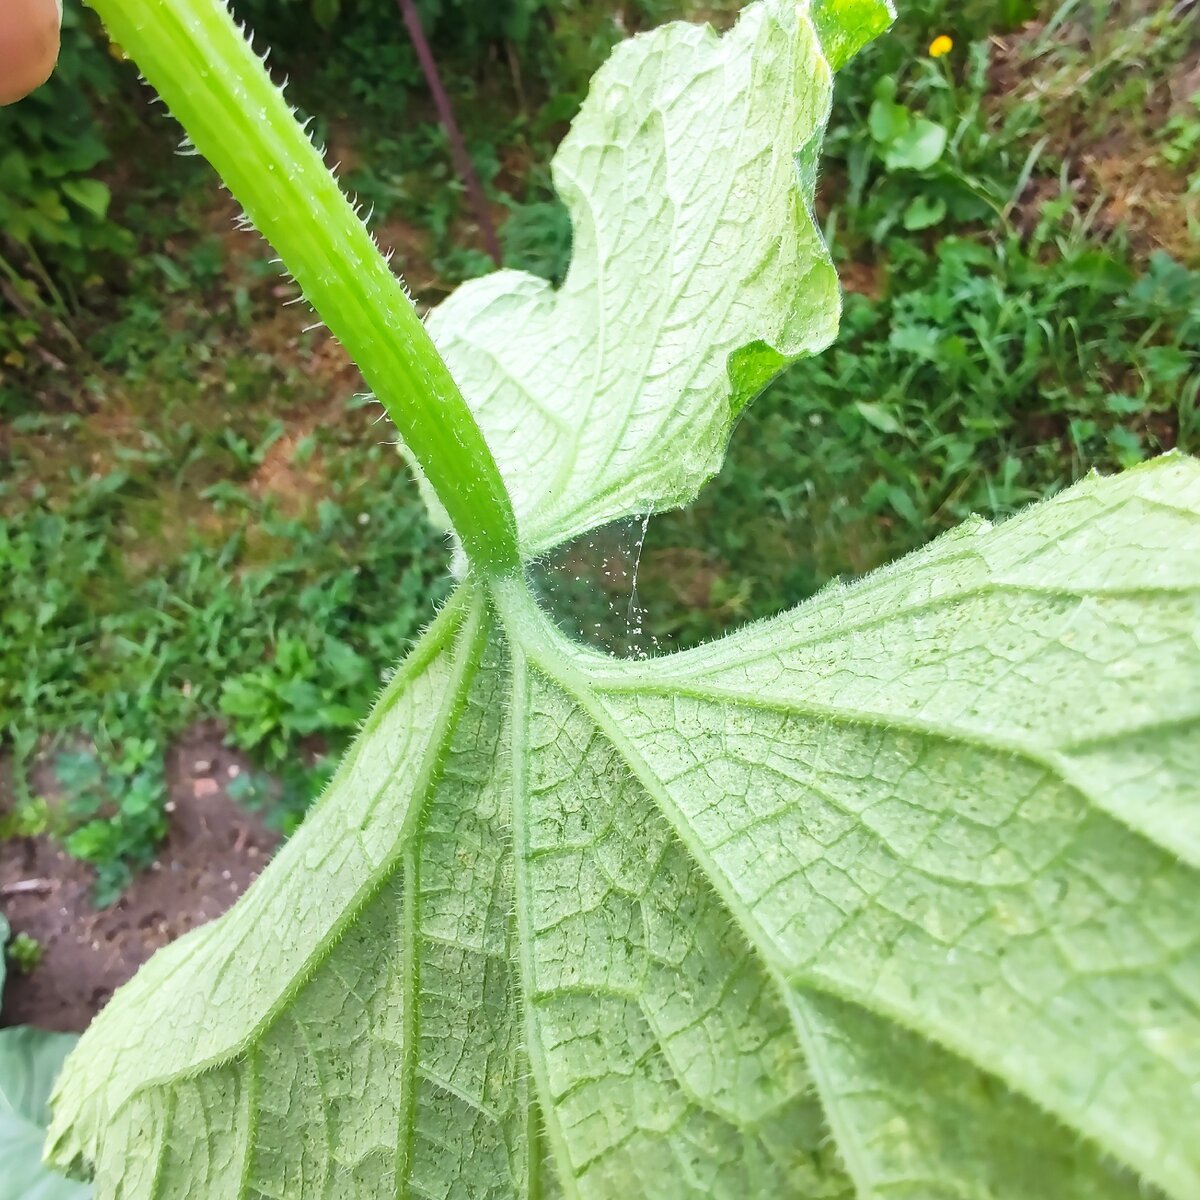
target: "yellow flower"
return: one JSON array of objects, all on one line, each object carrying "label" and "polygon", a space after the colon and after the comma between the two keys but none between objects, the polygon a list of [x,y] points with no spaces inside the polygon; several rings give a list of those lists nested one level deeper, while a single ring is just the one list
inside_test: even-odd
[{"label": "yellow flower", "polygon": [[939,58],[944,56],[950,52],[953,48],[953,41],[951,37],[943,34],[936,37],[930,44],[928,51],[929,55],[934,58]]}]

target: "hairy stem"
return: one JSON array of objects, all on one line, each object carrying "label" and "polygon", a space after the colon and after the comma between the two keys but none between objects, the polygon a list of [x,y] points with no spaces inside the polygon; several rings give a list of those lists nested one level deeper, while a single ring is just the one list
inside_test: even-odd
[{"label": "hairy stem", "polygon": [[90,0],[112,36],[133,59],[282,260],[322,319],[354,358],[445,507],[469,558],[490,573],[511,573],[519,564],[514,516],[506,490],[480,430],[397,277],[393,275],[366,230],[221,0]]}]

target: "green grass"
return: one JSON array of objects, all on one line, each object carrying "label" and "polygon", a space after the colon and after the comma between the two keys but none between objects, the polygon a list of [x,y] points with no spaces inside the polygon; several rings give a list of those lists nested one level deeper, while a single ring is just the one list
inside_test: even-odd
[{"label": "green grass", "polygon": [[201,715],[224,713],[232,742],[251,751],[284,782],[274,812],[284,822],[303,809],[321,782],[328,756],[339,752],[381,685],[386,667],[403,653],[444,590],[445,548],[421,518],[410,484],[380,448],[339,456],[324,499],[307,520],[281,516],[234,484],[222,485],[214,506],[227,519],[220,540],[206,544],[195,530],[180,554],[143,572],[134,565],[122,525],[145,483],[121,472],[82,482],[64,510],[35,500],[16,518],[0,522],[0,566],[9,581],[9,599],[0,615],[0,721],[15,750],[21,814],[37,803],[23,771],[47,737],[71,735],[56,757],[65,798],[54,811],[69,851],[101,868],[106,895],[126,880],[122,864],[144,865],[163,829],[163,752],[167,739]]},{"label": "green grass", "polygon": [[[977,511],[997,519],[1095,469],[1116,470],[1173,446],[1198,449],[1200,380],[1200,107],[1184,94],[1200,40],[1195,13],[1171,22],[1167,4],[967,4],[923,0],[840,80],[821,189],[821,216],[850,291],[840,339],[824,356],[794,366],[751,407],[734,435],[726,471],[690,508],[601,534],[546,563],[547,595],[584,635],[626,653],[689,644],[792,604],[837,576],[873,569]],[[242,796],[287,829],[304,810],[391,666],[447,589],[443,540],[427,525],[405,470],[351,393],[355,381],[281,303],[295,295],[245,239],[232,236],[204,166],[166,154],[167,132],[152,126],[140,169],[112,181],[114,222],[137,233],[138,253],[116,264],[98,234],[82,265],[50,260],[68,286],[56,308],[31,271],[26,282],[49,307],[7,327],[9,360],[0,370],[0,435],[10,468],[0,481],[0,734],[9,749],[16,799],[0,833],[51,831],[97,868],[101,899],[111,899],[152,852],[165,827],[163,748],[196,718],[216,715],[262,770],[244,778]],[[571,235],[544,166],[595,65],[619,33],[612,6],[571,2],[548,7],[513,61],[497,46],[486,66],[442,43],[448,76],[512,264],[561,279]],[[300,101],[321,114],[335,146],[355,130],[346,178],[374,209],[378,229],[410,238],[397,262],[429,300],[486,265],[419,85],[397,95],[390,26],[346,30],[344,49],[310,72]],[[341,86],[368,32],[381,49],[353,89]],[[636,24],[677,16],[680,5],[640,3],[625,13]],[[935,61],[925,50],[936,33],[954,37],[954,51]],[[39,793],[37,762],[54,766],[58,788]],[[274,61],[301,67],[304,50],[283,46]],[[119,143],[121,120],[103,128],[107,147]]]},{"label": "green grass", "polygon": [[[6,819],[11,832],[49,827],[100,871],[101,893],[108,898],[150,855],[164,827],[163,747],[170,736],[201,715],[226,712],[231,740],[250,749],[282,780],[273,815],[285,824],[308,802],[320,782],[324,752],[336,753],[379,686],[381,667],[404,650],[442,587],[446,558],[442,541],[421,518],[413,487],[392,446],[380,445],[368,412],[331,388],[311,339],[278,318],[280,285],[272,267],[204,230],[199,214],[171,205],[165,218],[151,205],[145,222],[165,247],[135,260],[124,293],[110,293],[107,320],[97,316],[72,363],[79,401],[52,394],[45,407],[27,405],[6,423],[8,471],[0,484],[0,574],[6,590],[0,621],[0,727],[12,752],[16,809]],[[33,792],[29,769],[40,754],[55,764],[62,795],[49,805]],[[290,674],[307,673],[311,686],[279,687],[280,646]]]},{"label": "green grass", "polygon": [[[648,611],[648,633],[685,644],[716,635],[732,620],[767,616],[838,576],[873,569],[977,512],[999,519],[1094,469],[1115,470],[1176,445],[1197,449],[1200,276],[1159,255],[1141,272],[1123,255],[1068,238],[1039,261],[1013,238],[992,244],[948,235],[930,258],[891,263],[888,299],[849,297],[841,337],[831,352],[793,368],[752,408],[735,434],[725,472],[691,509],[652,520],[642,557],[640,592]],[[709,607],[679,601],[680,579],[670,570],[658,574],[656,560],[679,561],[679,547],[694,551],[682,561],[694,570],[700,556],[722,585]]]}]

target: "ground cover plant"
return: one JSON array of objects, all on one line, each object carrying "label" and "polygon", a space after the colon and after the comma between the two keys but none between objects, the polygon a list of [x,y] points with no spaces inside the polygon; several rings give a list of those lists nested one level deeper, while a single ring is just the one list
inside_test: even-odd
[{"label": "ground cover plant", "polygon": [[615,659],[568,640],[537,604],[526,581],[528,562],[600,524],[684,502],[718,469],[732,422],[776,370],[833,339],[839,307],[835,270],[810,212],[831,76],[890,16],[871,0],[754,3],[725,37],[678,24],[622,45],[600,74],[554,165],[573,224],[573,258],[560,288],[507,271],[462,287],[424,327],[223,9],[200,1],[97,4],[360,366],[420,467],[430,507],[457,535],[458,586],[384,693],[322,800],[247,896],[230,913],[163,950],[97,1019],[69,1060],[57,1090],[51,1153],[61,1167],[95,1170],[97,1195],[705,1195],[1192,1196],[1200,1183],[1200,1159],[1184,1122],[1200,1072],[1195,910],[1200,862],[1195,750],[1200,713],[1200,469],[1171,455],[1110,479],[1092,478],[996,527],[973,520],[895,565],[716,642],[649,661]]}]

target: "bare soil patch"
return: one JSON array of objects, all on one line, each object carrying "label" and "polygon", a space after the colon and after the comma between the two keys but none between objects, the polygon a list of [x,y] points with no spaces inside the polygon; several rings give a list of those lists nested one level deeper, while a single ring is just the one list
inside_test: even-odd
[{"label": "bare soil patch", "polygon": [[39,941],[43,959],[28,975],[10,969],[0,1014],[1,1025],[32,1024],[53,1030],[80,1031],[154,951],[226,911],[260,873],[278,843],[278,836],[229,797],[229,782],[249,767],[244,757],[223,744],[218,725],[204,722],[177,740],[168,755],[169,832],[151,869],[139,874],[116,905],[98,911],[91,902],[92,874],[90,867],[65,855],[49,837],[15,838],[0,842],[0,907],[15,933],[24,932]]}]

